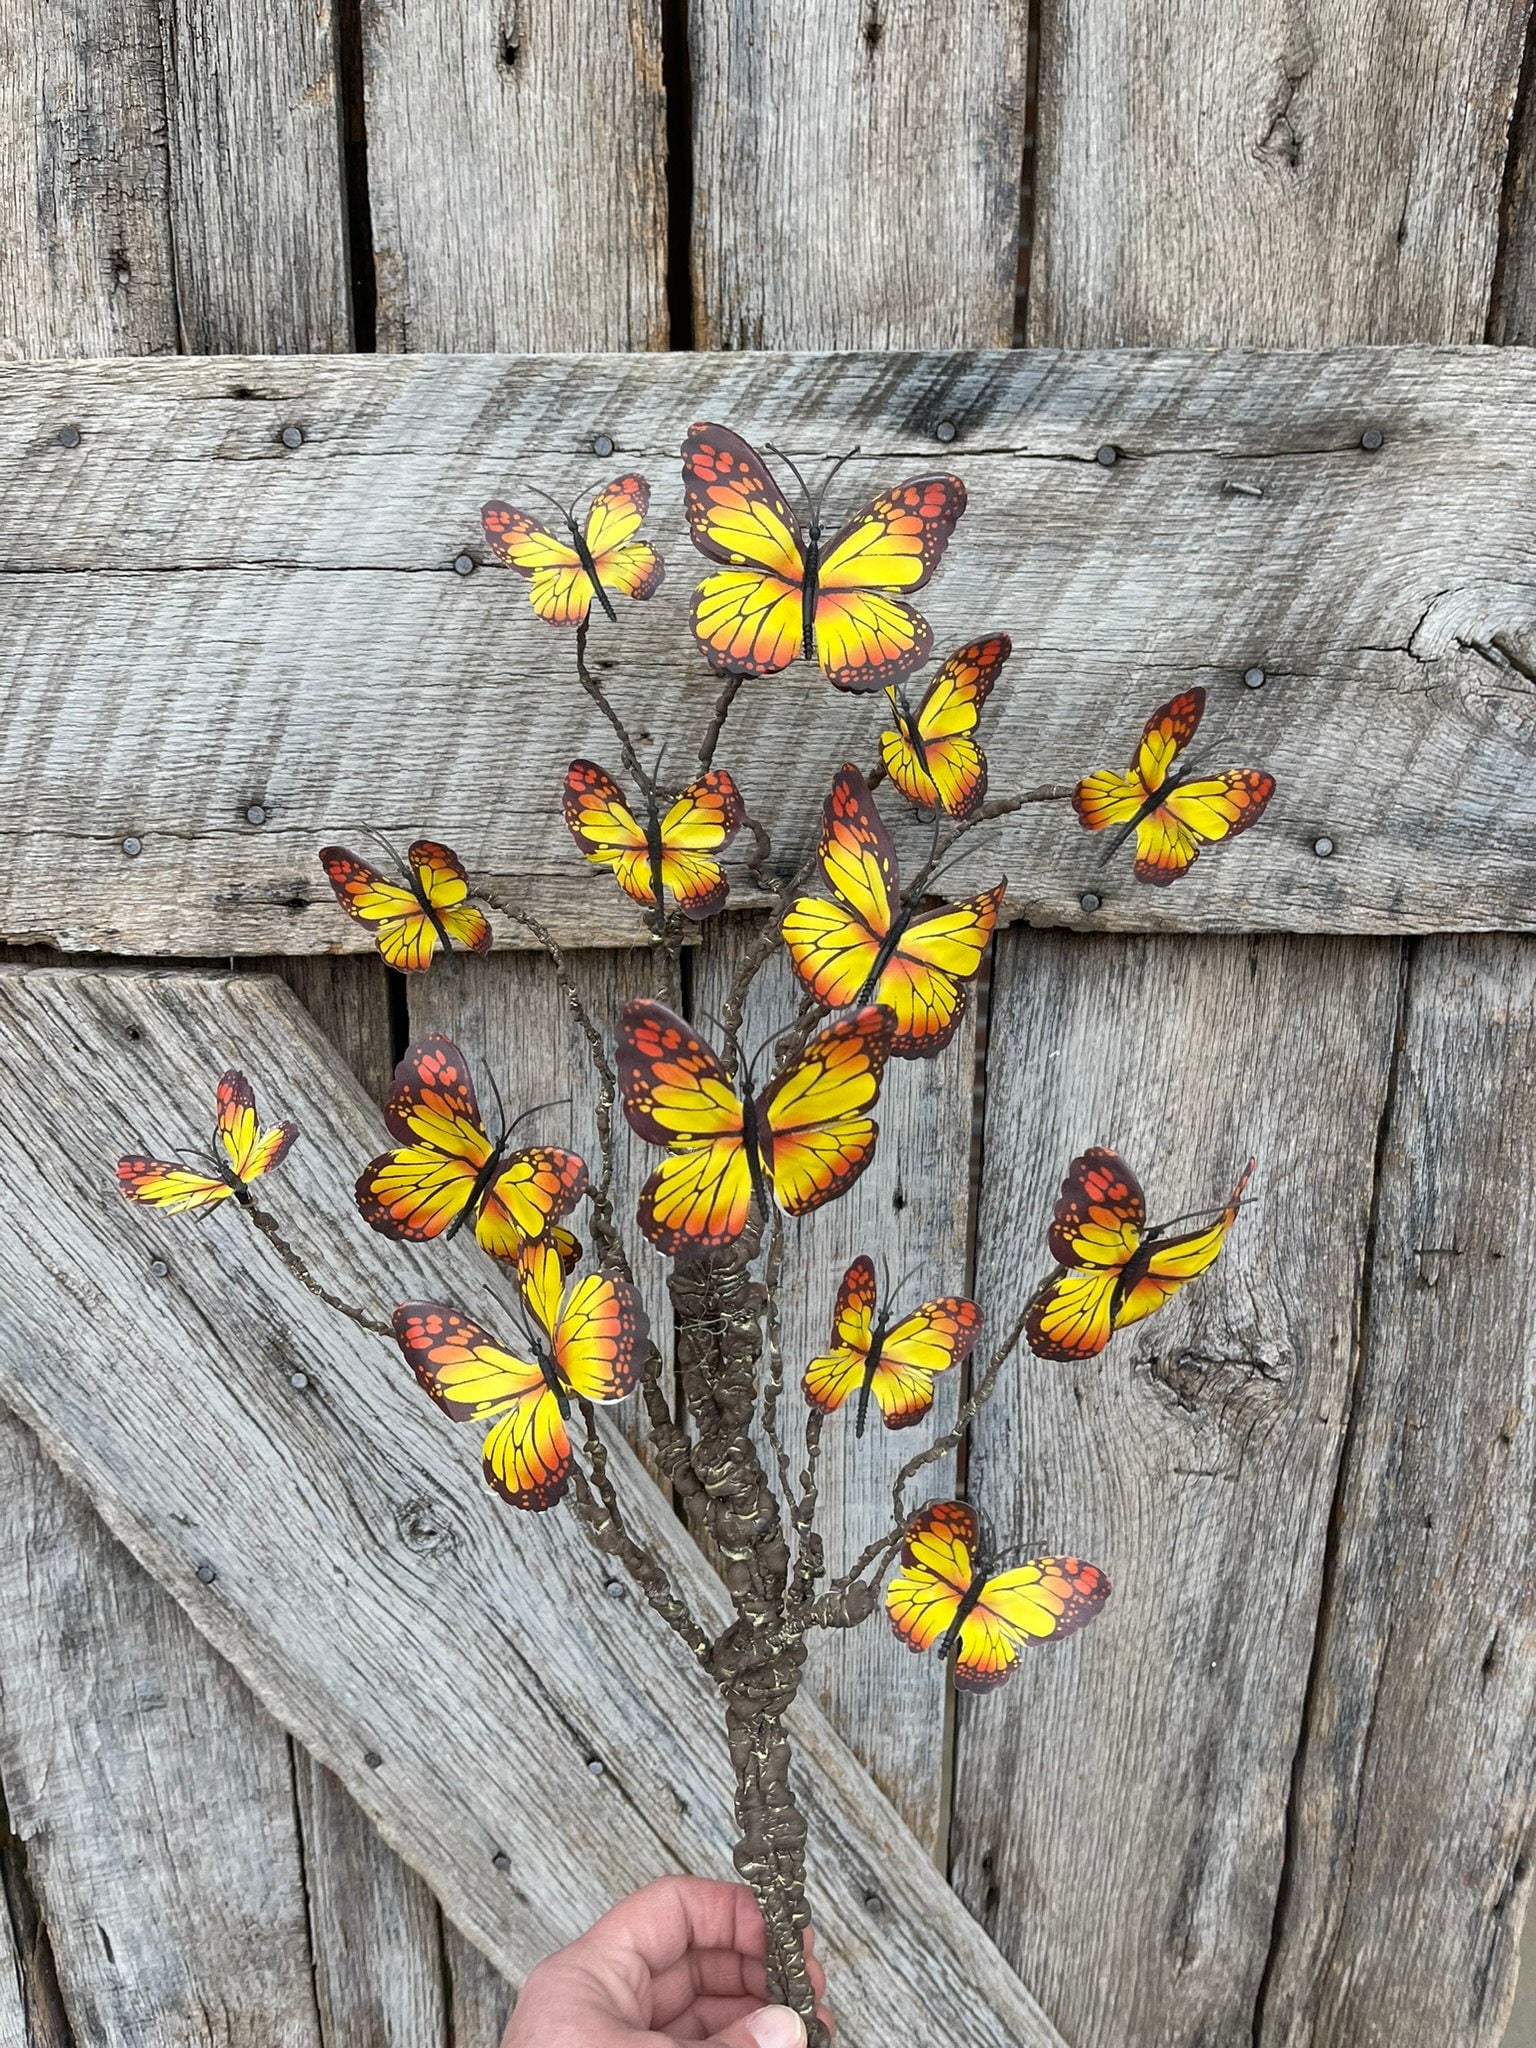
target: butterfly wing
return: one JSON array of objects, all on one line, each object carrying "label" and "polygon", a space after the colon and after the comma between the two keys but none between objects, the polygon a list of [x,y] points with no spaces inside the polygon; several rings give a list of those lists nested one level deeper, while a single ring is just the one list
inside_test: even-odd
[{"label": "butterfly wing", "polygon": [[894,1633],[914,1652],[928,1651],[942,1642],[953,1626],[972,1580],[979,1531],[974,1511],[964,1503],[941,1500],[919,1511],[908,1525],[901,1554],[901,1568],[886,1587],[885,1605]]},{"label": "butterfly wing", "polygon": [[861,693],[888,685],[921,664],[931,648],[932,634],[927,622],[895,593],[919,590],[930,578],[966,505],[966,489],[958,477],[932,474],[883,491],[835,535],[820,561],[814,614],[817,655],[826,676],[839,689]]},{"label": "butterfly wing", "polygon": [[745,806],[732,777],[724,770],[711,770],[683,789],[659,821],[662,881],[685,916],[699,920],[718,910],[727,898],[729,884],[716,856],[735,837],[745,819]]},{"label": "butterfly wing", "polygon": [[[898,712],[898,729],[881,734],[881,757],[895,785],[920,809],[940,808],[959,821],[973,816],[984,800],[987,782],[986,760],[973,736],[981,710],[1012,650],[1011,638],[998,633],[967,644],[948,657],[935,676],[916,714],[909,721]],[[894,709],[898,706],[894,689],[890,692]]]},{"label": "butterfly wing", "polygon": [[591,1273],[576,1284],[560,1311],[552,1335],[552,1355],[563,1381],[579,1398],[596,1402],[618,1401],[631,1392],[638,1378],[640,1357],[648,1340],[648,1325],[637,1289],[616,1275]]},{"label": "butterfly wing", "polygon": [[721,568],[704,578],[694,595],[692,628],[713,667],[737,673],[766,676],[783,668],[801,652],[804,631],[803,594],[805,559],[802,531],[761,456],[733,431],[707,422],[691,426],[682,447],[685,505],[694,545]]},{"label": "butterfly wing", "polygon": [[565,1490],[571,1467],[569,1439],[557,1400],[550,1392],[539,1367],[501,1348],[482,1327],[443,1303],[405,1303],[392,1318],[398,1343],[424,1389],[453,1419],[492,1420],[481,1452],[487,1483],[514,1507],[537,1511],[553,1506]]},{"label": "butterfly wing", "polygon": [[587,515],[584,538],[603,587],[636,600],[649,599],[663,582],[664,566],[659,550],[635,537],[650,505],[650,485],[645,477],[631,473],[607,483],[593,498]]},{"label": "butterfly wing", "polygon": [[222,1074],[216,1089],[216,1132],[238,1181],[247,1185],[279,1164],[299,1134],[298,1126],[289,1120],[263,1132],[258,1119],[253,1088],[243,1073],[232,1069]]},{"label": "butterfly wing", "polygon": [[234,1191],[227,1181],[183,1165],[139,1155],[120,1157],[115,1170],[119,1186],[125,1198],[172,1214],[205,1208],[231,1197]]},{"label": "butterfly wing", "polygon": [[746,1225],[751,1203],[751,1171],[745,1148],[742,1103],[713,1050],[666,1006],[645,999],[630,1003],[621,1014],[616,1032],[620,1093],[627,1121],[639,1136],[669,1153],[647,1181],[640,1196],[639,1221],[648,1238],[669,1255],[720,1247],[734,1242]]},{"label": "butterfly wing", "polygon": [[1106,1148],[1093,1148],[1074,1160],[1062,1184],[1046,1243],[1060,1270],[1045,1281],[1029,1305],[1025,1332],[1035,1356],[1072,1361],[1101,1353],[1114,1328],[1113,1310],[1122,1271],[1139,1249],[1145,1224],[1145,1200],[1134,1173],[1119,1156]]},{"label": "butterfly wing", "polygon": [[894,1026],[889,1010],[869,1004],[855,1014],[824,1026],[811,1040],[797,1063],[757,1099],[756,1116],[765,1174],[780,1205],[790,1214],[805,1214],[846,1191],[873,1156],[879,1128],[866,1112],[876,1103]]},{"label": "butterfly wing", "polygon": [[808,1405],[825,1413],[835,1412],[860,1386],[864,1377],[877,1297],[873,1263],[862,1254],[847,1268],[837,1292],[829,1352],[810,1361],[803,1378],[803,1389]]},{"label": "butterfly wing", "polygon": [[594,595],[594,587],[571,541],[556,535],[536,517],[501,501],[491,501],[481,508],[484,537],[496,559],[530,580],[530,601],[536,614],[551,624],[578,626],[587,618]]},{"label": "butterfly wing", "polygon": [[1198,1229],[1152,1242],[1142,1276],[1126,1293],[1115,1316],[1116,1329],[1137,1321],[1157,1309],[1190,1280],[1214,1264],[1239,1213],[1241,1200],[1256,1163],[1250,1159],[1220,1216]]},{"label": "butterfly wing", "polygon": [[1157,885],[1169,885],[1187,871],[1203,845],[1235,837],[1258,821],[1275,789],[1273,777],[1261,771],[1242,769],[1180,783],[1137,829],[1137,858],[1134,872],[1139,880]]},{"label": "butterfly wing", "polygon": [[835,776],[823,810],[818,849],[820,871],[835,900],[798,897],[783,921],[783,936],[794,969],[806,988],[827,1008],[844,1008],[859,998],[874,971],[881,945],[900,904],[897,853],[858,768],[845,763]]},{"label": "butterfly wing", "polygon": [[370,928],[385,963],[401,972],[420,972],[429,966],[439,940],[436,929],[412,890],[387,878],[374,867],[344,847],[330,846],[321,849],[318,857],[342,909]]},{"label": "butterfly wing", "polygon": [[1011,1674],[1021,1650],[1032,1645],[1063,1638],[1081,1628],[1101,1610],[1111,1591],[1109,1579],[1096,1567],[1074,1557],[1042,1556],[987,1580],[977,1603],[960,1627],[954,1676],[958,1690],[987,1691],[1003,1683]]},{"label": "butterfly wing", "polygon": [[1005,880],[973,899],[919,913],[906,926],[872,993],[877,1001],[890,1007],[897,1023],[891,1046],[892,1057],[933,1057],[950,1042],[963,1016],[970,983],[978,972],[1007,890]]},{"label": "butterfly wing", "polygon": [[470,885],[464,867],[453,850],[438,842],[422,839],[411,844],[406,854],[421,890],[441,926],[451,939],[473,953],[485,955],[492,946],[492,930],[481,910],[469,901]]},{"label": "butterfly wing", "polygon": [[491,1143],[481,1124],[476,1098],[464,1057],[448,1038],[435,1034],[412,1045],[395,1069],[394,1085],[385,1107],[385,1124],[402,1146],[371,1161],[359,1178],[355,1194],[359,1209],[372,1228],[398,1240],[418,1242],[434,1238],[449,1228],[464,1209],[480,1170],[491,1157]]},{"label": "butterfly wing", "polygon": [[870,1388],[888,1429],[902,1429],[920,1422],[933,1405],[935,1375],[966,1359],[982,1326],[982,1312],[969,1299],[943,1297],[925,1302],[886,1333]]},{"label": "butterfly wing", "polygon": [[588,1172],[584,1161],[572,1152],[553,1147],[529,1147],[511,1156],[484,1196],[474,1223],[477,1243],[494,1258],[515,1262],[525,1245],[542,1237],[550,1224],[566,1214],[587,1190]]}]

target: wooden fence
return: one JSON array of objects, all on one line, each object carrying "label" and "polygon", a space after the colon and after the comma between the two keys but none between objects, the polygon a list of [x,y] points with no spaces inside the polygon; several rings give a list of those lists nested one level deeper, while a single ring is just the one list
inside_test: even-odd
[{"label": "wooden fence", "polygon": [[[1107,1619],[992,1698],[959,1706],[877,1626],[817,1657],[799,1737],[814,1788],[815,1892],[853,2048],[904,2040],[1083,2048],[1492,2048],[1505,2026],[1529,1881],[1532,1802],[1536,953],[1533,373],[1518,348],[1536,329],[1536,106],[1516,0],[1284,8],[907,0],[307,0],[14,0],[0,12],[0,130],[9,166],[0,266],[2,642],[0,1104],[0,1496],[0,2048],[489,2043],[518,1972],[620,1890],[665,1867],[723,1867],[726,1791],[707,1698],[564,1526],[526,1528],[478,1491],[472,1459],[364,1336],[336,1329],[232,1233],[129,1232],[101,1164],[144,1133],[188,1131],[188,1102],[235,1053],[307,1128],[292,1178],[315,1268],[384,1302],[430,1265],[331,1230],[405,1032],[446,1027],[526,1085],[577,1050],[543,963],[525,952],[447,965],[403,999],[317,893],[313,846],[364,824],[437,830],[554,915],[605,1009],[646,985],[646,958],[562,845],[552,791],[588,728],[474,531],[490,492],[597,477],[596,436],[651,473],[675,582],[624,630],[622,668],[696,723],[710,688],[681,642],[687,568],[671,460],[700,412],[814,451],[860,439],[859,476],[943,457],[974,502],[931,597],[938,642],[1001,626],[1018,648],[997,705],[998,778],[1065,780],[1122,754],[1149,706],[1199,680],[1237,748],[1280,778],[1265,826],[1172,892],[1130,889],[1057,812],[1028,811],[989,844],[1011,878],[986,1009],[938,1063],[943,1113],[898,1074],[876,1167],[798,1237],[792,1354],[815,1339],[845,1256],[900,1232],[1001,1313],[1038,1279],[1053,1183],[1084,1143],[1118,1143],[1174,1207],[1258,1153],[1262,1200],[1202,1287],[1090,1370],[1021,1366],[949,1473],[999,1526],[1084,1549],[1116,1579]],[[853,715],[794,674],[766,690],[733,766],[791,840]],[[840,1441],[825,1488],[838,1543],[873,1532],[897,1457]],[[657,1495],[651,1527],[703,1602],[710,1578]],[[739,938],[705,942],[689,979],[705,1010]]]}]

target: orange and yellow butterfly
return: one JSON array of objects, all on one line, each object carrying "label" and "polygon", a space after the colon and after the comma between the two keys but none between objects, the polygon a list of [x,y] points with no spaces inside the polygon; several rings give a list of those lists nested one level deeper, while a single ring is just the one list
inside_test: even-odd
[{"label": "orange and yellow butterfly", "polygon": [[952,474],[929,474],[882,491],[823,545],[820,519],[821,493],[813,498],[794,464],[785,459],[805,497],[806,525],[793,513],[761,456],[736,433],[714,424],[695,423],[682,445],[685,503],[694,545],[721,567],[704,578],[695,592],[691,619],[698,642],[716,669],[753,676],[777,673],[798,656],[817,660],[834,686],[856,693],[880,688],[918,667],[931,649],[932,630],[903,597],[925,586],[967,504],[964,484]]},{"label": "orange and yellow butterfly", "polygon": [[969,983],[978,972],[1006,891],[1006,881],[967,901],[922,910],[902,902],[896,852],[859,769],[847,763],[838,771],[824,809],[818,851],[821,874],[834,899],[798,897],[783,920],[783,938],[797,976],[816,1000],[831,1010],[873,1000],[890,1008],[896,1023],[889,1051],[896,1057],[933,1056],[949,1043],[964,1013]]},{"label": "orange and yellow butterfly", "polygon": [[1140,882],[1166,886],[1185,874],[1205,845],[1236,837],[1258,821],[1275,789],[1274,777],[1263,771],[1240,768],[1205,777],[1173,773],[1178,754],[1191,743],[1204,713],[1205,691],[1196,687],[1157,709],[1146,723],[1135,759],[1126,773],[1101,769],[1078,784],[1071,802],[1084,828],[1095,831],[1117,824],[1124,828],[1108,850],[1111,855],[1132,831],[1138,848],[1133,872]]},{"label": "orange and yellow butterfly", "polygon": [[647,1325],[637,1291],[620,1277],[599,1273],[579,1279],[566,1294],[559,1259],[551,1253],[528,1263],[522,1275],[524,1301],[531,1313],[531,1329],[521,1351],[505,1349],[483,1327],[452,1307],[436,1302],[406,1303],[394,1311],[396,1340],[422,1386],[451,1418],[490,1423],[483,1445],[483,1467],[488,1484],[515,1508],[541,1512],[554,1506],[567,1490],[573,1463],[568,1421],[571,1400],[605,1403],[623,1399],[635,1386]]},{"label": "orange and yellow butterfly", "polygon": [[504,1128],[494,1143],[485,1130],[465,1057],[446,1036],[432,1035],[412,1045],[398,1064],[385,1110],[386,1126],[401,1145],[369,1162],[355,1185],[358,1208],[370,1226],[391,1239],[418,1242],[453,1236],[471,1219],[478,1244],[495,1258],[513,1262],[530,1242],[548,1236],[568,1267],[580,1256],[577,1241],[557,1224],[587,1189],[586,1164],[574,1152],[543,1146],[509,1152],[510,1129]]},{"label": "orange and yellow butterfly", "polygon": [[959,821],[972,817],[984,801],[987,784],[987,759],[974,737],[981,710],[1011,652],[1011,638],[1004,633],[973,641],[949,656],[937,671],[918,709],[914,713],[898,684],[886,689],[896,727],[880,734],[880,755],[891,780],[916,808],[931,812],[940,809]]},{"label": "orange and yellow butterfly", "polygon": [[232,1197],[248,1202],[250,1184],[277,1166],[299,1135],[299,1127],[289,1120],[263,1131],[257,1117],[253,1087],[242,1072],[227,1070],[217,1083],[215,1137],[227,1160],[212,1175],[192,1167],[138,1155],[125,1156],[117,1162],[116,1176],[126,1198],[172,1213],[204,1209]]},{"label": "orange and yellow butterfly", "polygon": [[564,793],[564,818],[580,850],[594,863],[611,869],[623,890],[636,902],[655,909],[663,892],[670,892],[682,914],[697,921],[721,908],[730,886],[717,857],[741,829],[746,809],[733,779],[724,770],[712,770],[685,787],[663,812],[654,787],[646,789],[647,820],[642,824],[627,804],[616,781],[599,765],[578,759],[568,769]]},{"label": "orange and yellow butterfly", "polygon": [[1224,1208],[1201,1227],[1170,1237],[1165,1234],[1180,1218],[1148,1227],[1143,1192],[1129,1165],[1110,1149],[1093,1148],[1074,1160],[1063,1182],[1046,1243],[1058,1267],[1038,1289],[1028,1308],[1026,1330],[1032,1351],[1045,1359],[1076,1360],[1098,1355],[1116,1330],[1143,1319],[1215,1262],[1235,1220],[1255,1162],[1250,1159]]},{"label": "orange and yellow butterfly", "polygon": [[651,999],[628,1003],[619,1020],[617,1040],[620,1091],[628,1124],[647,1142],[667,1148],[667,1156],[645,1183],[638,1208],[641,1228],[663,1253],[675,1256],[729,1245],[745,1230],[755,1201],[764,1218],[773,1202],[792,1215],[806,1214],[846,1191],[874,1153],[879,1128],[868,1113],[877,1099],[893,1026],[889,1012],[873,1004],[816,1032],[793,1065],[760,1094],[739,1093],[716,1054],[672,1011]]},{"label": "orange and yellow butterfly", "polygon": [[479,955],[490,951],[493,936],[487,918],[471,903],[468,877],[455,852],[441,843],[419,839],[407,849],[411,878],[409,886],[387,879],[372,865],[344,847],[326,846],[317,855],[342,909],[372,929],[380,953],[388,966],[403,972],[425,971],[431,964],[439,944],[448,952],[454,942]]},{"label": "orange and yellow butterfly", "polygon": [[920,1422],[933,1406],[935,1375],[966,1359],[983,1324],[982,1312],[968,1299],[942,1296],[925,1302],[893,1324],[877,1313],[877,1289],[873,1261],[863,1254],[846,1269],[835,1303],[830,1352],[809,1362],[802,1387],[810,1407],[831,1414],[857,1393],[856,1436],[863,1436],[872,1397],[888,1430],[904,1429]]},{"label": "orange and yellow butterfly", "polygon": [[896,1635],[915,1653],[937,1647],[943,1657],[955,1650],[954,1681],[959,1690],[986,1692],[1009,1678],[1023,1648],[1071,1635],[1096,1616],[1111,1593],[1110,1581],[1100,1569],[1073,1556],[1041,1556],[991,1575],[979,1557],[979,1525],[974,1510],[962,1502],[939,1501],[918,1512],[907,1527],[900,1569],[886,1588],[886,1609]]},{"label": "orange and yellow butterfly", "polygon": [[577,626],[586,623],[594,598],[611,620],[616,618],[610,591],[637,600],[648,600],[662,584],[665,564],[653,545],[635,538],[650,506],[650,487],[645,477],[630,473],[605,484],[592,499],[584,524],[578,524],[574,511],[549,500],[561,514],[569,537],[563,539],[531,514],[498,500],[482,506],[484,536],[497,560],[531,580],[530,601],[536,615],[551,624]]}]

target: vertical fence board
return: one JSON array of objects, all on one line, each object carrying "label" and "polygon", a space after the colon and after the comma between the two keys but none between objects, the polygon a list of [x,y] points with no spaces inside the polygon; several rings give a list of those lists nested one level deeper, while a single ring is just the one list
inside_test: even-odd
[{"label": "vertical fence board", "polygon": [[1410,2039],[1477,2048],[1498,2042],[1513,1989],[1536,1803],[1536,1593],[1529,1568],[1536,1527],[1536,1327],[1529,1277],[1536,1262],[1536,1120],[1529,1081],[1536,1068],[1536,948],[1518,938],[1419,941],[1382,1175],[1369,1281],[1369,1318],[1297,1797],[1290,1898],[1259,2038],[1266,2048],[1389,2048]]},{"label": "vertical fence board", "polygon": [[905,0],[696,0],[688,9],[693,75],[695,208],[692,252],[698,346],[731,348],[974,347],[1006,345],[1011,340],[1024,123],[1028,10],[1021,0],[959,0],[944,9]]},{"label": "vertical fence board", "polygon": [[0,1634],[7,1646],[0,1710],[0,1762],[12,1828],[26,1847],[29,1876],[47,1923],[66,2010],[77,2040],[112,2048],[181,2048],[194,2039],[225,2048],[320,2048],[287,1740],[176,1606],[110,1539],[87,1505],[48,1463],[29,1432],[7,1418],[0,1433],[0,1493],[12,1515],[13,1536],[0,1551]]},{"label": "vertical fence board", "polygon": [[659,0],[466,0],[454,7],[420,7],[403,0],[363,0],[369,181],[378,292],[378,345],[393,350],[620,350],[665,346],[665,124]]},{"label": "vertical fence board", "polygon": [[513,2006],[514,1994],[505,1979],[451,1924],[443,1922],[442,1930],[449,1986],[450,2048],[497,2048]]},{"label": "vertical fence board", "polygon": [[1388,942],[1067,938],[1010,931],[999,941],[990,1024],[977,1290],[1001,1318],[1023,1303],[1050,1266],[1043,1235],[1066,1163],[1090,1144],[1115,1145],[1141,1173],[1154,1221],[1222,1198],[1249,1153],[1258,1157],[1254,1208],[1240,1219],[1223,1262],[1175,1303],[1079,1367],[1021,1357],[974,1428],[969,1483],[998,1548],[1077,1550],[1109,1569],[1116,1590],[1103,1620],[1072,1645],[1031,1655],[1005,1692],[960,1705],[953,1837],[955,1882],[1070,2041],[1135,2040],[1138,2048],[1246,2038],[1268,1945],[1294,1738],[1310,1665],[1314,1602],[1351,1371],[1354,1308],[1369,1219],[1370,1163],[1386,1087],[1397,995],[1397,948]]},{"label": "vertical fence board", "polygon": [[1113,9],[1086,0],[1043,0],[1036,214],[1026,331],[1030,343],[1060,346],[1191,344],[1314,347],[1336,343],[1483,340],[1508,124],[1520,65],[1527,0],[1409,0],[1405,5],[1329,0],[1300,12],[1272,0],[1235,10],[1218,0],[1141,0]]}]

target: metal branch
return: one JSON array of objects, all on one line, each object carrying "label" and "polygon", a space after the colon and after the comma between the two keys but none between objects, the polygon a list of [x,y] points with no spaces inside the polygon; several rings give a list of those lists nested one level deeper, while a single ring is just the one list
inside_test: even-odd
[{"label": "metal branch", "polygon": [[274,1217],[248,1198],[240,1205],[255,1227],[271,1245],[285,1268],[310,1294],[366,1331],[394,1341],[393,1326],[376,1319],[363,1310],[337,1296],[315,1279],[302,1259],[282,1233]]},{"label": "metal branch", "polygon": [[742,686],[749,679],[746,673],[733,673],[728,675],[717,699],[711,718],[698,751],[698,760],[701,773],[706,773],[711,769],[716,751],[731,709]]},{"label": "metal branch", "polygon": [[617,736],[626,767],[648,797],[655,794],[653,781],[641,763],[636,749],[626,726],[601,685],[589,670],[586,660],[586,648],[590,622],[587,618],[576,628],[575,647],[577,675],[582,687],[597,706]]},{"label": "metal branch", "polygon": [[579,1403],[585,1425],[585,1453],[590,1477],[574,1467],[573,1478],[578,1513],[589,1539],[602,1553],[619,1559],[654,1611],[676,1633],[700,1662],[707,1664],[712,1650],[708,1634],[673,1585],[669,1574],[656,1554],[632,1535],[625,1522],[593,1404],[584,1400]]}]

